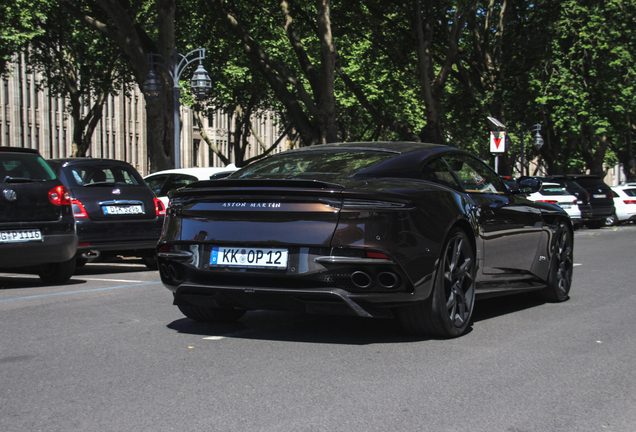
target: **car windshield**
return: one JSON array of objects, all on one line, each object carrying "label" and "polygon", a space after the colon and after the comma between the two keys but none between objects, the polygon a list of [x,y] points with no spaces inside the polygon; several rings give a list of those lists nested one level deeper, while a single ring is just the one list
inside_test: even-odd
[{"label": "car windshield", "polygon": [[361,171],[396,156],[395,153],[359,150],[351,151],[336,150],[338,151],[311,151],[282,153],[254,163],[231,175],[227,178],[260,179],[258,178],[343,178],[350,177]]},{"label": "car windshield", "polygon": [[5,182],[19,182],[42,181],[52,180],[56,178],[55,174],[45,161],[37,154],[13,152],[2,152],[0,155],[0,181]]},{"label": "car windshield", "polygon": [[113,185],[142,186],[143,182],[138,173],[131,167],[124,166],[105,163],[97,164],[78,164],[68,165],[63,168],[69,183],[71,187],[86,187],[104,185]]},{"label": "car windshield", "polygon": [[544,184],[541,189],[540,194],[546,196],[568,195],[570,195],[562,186],[558,185],[548,185]]}]

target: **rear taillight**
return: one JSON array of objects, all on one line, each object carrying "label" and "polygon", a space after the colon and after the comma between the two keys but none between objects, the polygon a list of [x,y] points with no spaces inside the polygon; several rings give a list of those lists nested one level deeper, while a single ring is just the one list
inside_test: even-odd
[{"label": "rear taillight", "polygon": [[164,215],[166,214],[166,209],[162,201],[156,197],[152,199],[154,199],[155,207],[155,211],[157,216]]},{"label": "rear taillight", "polygon": [[76,199],[72,199],[72,204],[74,217],[77,219],[78,218],[87,218],[89,217],[84,206],[83,205],[80,201]]},{"label": "rear taillight", "polygon": [[541,202],[545,203],[556,204],[559,202],[555,200],[537,200],[537,202]]},{"label": "rear taillight", "polygon": [[367,251],[366,253],[366,257],[369,258],[384,259],[388,259],[388,256],[385,254],[377,252],[371,252]]},{"label": "rear taillight", "polygon": [[52,188],[48,193],[49,200],[52,204],[61,206],[64,205],[71,205],[71,200],[69,191],[63,185],[59,185]]},{"label": "rear taillight", "polygon": [[636,200],[624,200],[624,203],[627,204],[636,204]]}]

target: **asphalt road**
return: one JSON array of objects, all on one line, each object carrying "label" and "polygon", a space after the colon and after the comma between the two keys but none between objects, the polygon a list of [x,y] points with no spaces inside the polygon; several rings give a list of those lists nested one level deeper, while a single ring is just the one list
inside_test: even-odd
[{"label": "asphalt road", "polygon": [[636,337],[634,312],[636,308],[635,268],[636,225],[598,230],[579,230],[575,236],[575,272],[570,301],[559,304],[541,303],[528,294],[478,301],[472,332],[455,340],[430,340],[405,337],[393,321],[269,312],[251,312],[234,325],[201,325],[184,318],[171,302],[171,293],[160,284],[158,274],[134,263],[88,264],[66,286],[43,286],[36,276],[0,274],[0,431],[486,431],[491,432],[562,431],[636,432]]}]

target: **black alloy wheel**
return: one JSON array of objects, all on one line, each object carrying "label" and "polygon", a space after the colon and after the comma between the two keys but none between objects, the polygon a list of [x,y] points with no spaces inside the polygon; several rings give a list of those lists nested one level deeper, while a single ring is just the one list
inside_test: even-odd
[{"label": "black alloy wheel", "polygon": [[465,232],[458,228],[453,228],[444,246],[436,276],[432,294],[427,300],[404,307],[398,311],[400,320],[405,330],[411,334],[426,335],[443,338],[450,338],[460,336],[466,332],[470,324],[473,312],[475,299],[475,274],[476,270],[475,255],[471,242]]},{"label": "black alloy wheel", "polygon": [[573,270],[573,237],[571,231],[565,224],[561,223],[558,228],[556,234],[556,239],[554,248],[551,259],[549,277],[547,287],[541,291],[542,297],[546,300],[553,302],[561,302],[568,299],[572,282]]}]

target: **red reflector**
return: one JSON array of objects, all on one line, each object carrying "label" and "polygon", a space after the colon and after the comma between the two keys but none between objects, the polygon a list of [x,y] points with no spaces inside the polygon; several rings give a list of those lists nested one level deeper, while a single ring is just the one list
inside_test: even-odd
[{"label": "red reflector", "polygon": [[85,242],[83,243],[78,243],[78,247],[89,247],[90,245],[90,243],[89,242]]},{"label": "red reflector", "polygon": [[159,251],[163,252],[170,251],[170,246],[164,245],[159,248]]},{"label": "red reflector", "polygon": [[368,258],[375,258],[384,259],[388,259],[388,256],[384,254],[375,252],[367,252],[367,254],[366,254]]}]

